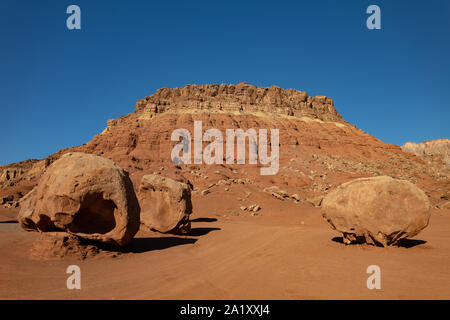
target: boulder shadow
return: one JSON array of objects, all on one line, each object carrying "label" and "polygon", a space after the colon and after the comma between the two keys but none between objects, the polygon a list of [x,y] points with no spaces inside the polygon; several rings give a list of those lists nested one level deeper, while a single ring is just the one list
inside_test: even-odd
[{"label": "boulder shadow", "polygon": [[[427,241],[414,239],[401,239],[394,247],[410,248],[427,243]],[[338,243],[343,244],[344,244],[343,237],[333,237],[331,240]],[[353,242],[348,245],[367,244],[362,242],[357,242]],[[384,247],[382,245],[378,244],[374,246],[380,247]]]},{"label": "boulder shadow", "polygon": [[424,240],[412,239],[401,239],[398,244],[397,246],[400,247],[407,248],[411,248],[420,245],[425,244],[428,242]]},{"label": "boulder shadow", "polygon": [[[113,252],[122,253],[142,253],[157,250],[162,250],[176,246],[189,244],[193,244],[199,239],[193,238],[188,238],[189,236],[198,237],[205,235],[213,231],[220,230],[220,228],[212,227],[197,227],[191,229],[185,236],[171,236],[149,237],[143,237],[135,238],[125,247],[120,247],[115,245],[100,243],[84,239],[81,241],[85,244],[90,244],[95,246],[101,250],[113,253]],[[218,220],[215,218],[197,218],[190,221],[192,222],[214,222]],[[159,233],[162,235],[165,233]]]},{"label": "boulder shadow", "polygon": [[205,235],[213,231],[220,230],[221,230],[220,228],[216,228],[210,227],[212,228],[204,227],[199,227],[197,228],[192,228],[188,234],[190,236],[194,236],[196,237]]},{"label": "boulder shadow", "polygon": [[[215,227],[197,227],[195,228],[191,228],[191,229],[187,235],[197,237],[205,235],[213,231],[220,230],[222,229]],[[216,222],[219,220],[216,218],[215,218],[202,217],[190,220],[192,222],[190,223],[204,222],[213,223],[211,222]]]},{"label": "boulder shadow", "polygon": [[81,239],[83,245],[92,245],[98,248],[99,250],[114,253],[141,253],[158,250],[161,250],[176,246],[196,243],[197,239],[190,238],[174,237],[168,236],[170,237],[156,237],[134,238],[127,246],[123,247],[111,244],[100,243],[89,240]]},{"label": "boulder shadow", "polygon": [[138,238],[134,238],[132,241],[127,247],[123,248],[123,252],[139,253],[157,250],[161,250],[176,246],[196,243],[197,239],[177,237],[173,237],[169,236],[170,237],[158,237]]},{"label": "boulder shadow", "polygon": [[0,221],[0,223],[12,223],[10,224],[14,223],[18,223],[18,221],[16,220],[7,220],[5,221]]},{"label": "boulder shadow", "polygon": [[213,218],[197,218],[189,221],[193,222],[215,222],[219,219]]},{"label": "boulder shadow", "polygon": [[347,244],[344,243],[343,238],[344,237],[335,237],[331,239],[333,240],[332,241],[348,246],[357,245],[368,245],[376,247],[383,247],[382,245],[377,243],[378,244],[368,244],[364,241],[352,241],[351,243]]},{"label": "boulder shadow", "polygon": [[333,237],[331,240],[338,243],[343,244],[344,244],[343,239],[343,237]]}]

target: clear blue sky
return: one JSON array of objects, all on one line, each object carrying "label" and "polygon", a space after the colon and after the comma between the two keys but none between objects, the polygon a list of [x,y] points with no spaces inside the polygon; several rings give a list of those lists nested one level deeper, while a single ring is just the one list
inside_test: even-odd
[{"label": "clear blue sky", "polygon": [[[0,84],[1,132],[0,165],[30,158],[42,158],[62,148],[86,143],[105,128],[107,119],[119,117],[133,111],[137,100],[151,94],[160,87],[176,87],[191,84],[246,82],[263,86],[275,85],[305,91],[310,95],[324,95],[332,97],[338,110],[346,120],[383,141],[398,144],[450,137],[450,0],[414,1],[348,1],[329,0],[298,1],[229,1],[133,1],[65,0],[45,1],[0,0]],[[81,7],[81,30],[71,31],[66,28],[66,7],[75,3]],[[372,3],[381,7],[381,30],[367,30],[365,10]]]}]

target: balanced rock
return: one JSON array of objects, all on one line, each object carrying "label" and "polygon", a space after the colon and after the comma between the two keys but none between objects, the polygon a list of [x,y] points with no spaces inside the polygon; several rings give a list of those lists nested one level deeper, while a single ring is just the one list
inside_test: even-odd
[{"label": "balanced rock", "polygon": [[58,231],[65,231],[86,239],[121,245],[125,245],[129,243],[137,232],[140,225],[140,208],[130,179],[125,171],[109,159],[89,154],[75,152],[66,154],[49,166],[36,187],[22,199],[18,219],[22,227],[28,231],[36,230],[41,232]]},{"label": "balanced rock", "polygon": [[189,216],[192,212],[191,192],[189,186],[185,183],[180,182],[158,175],[151,174],[143,176],[141,182],[139,190],[139,200],[141,208],[141,222],[148,227],[163,233],[169,232],[174,233],[188,233],[190,230],[190,225]]},{"label": "balanced rock", "polygon": [[395,179],[385,176],[356,179],[341,185],[327,195],[323,200],[322,204],[323,216],[332,227],[343,234],[344,243],[348,244],[354,241],[380,245],[384,246],[397,244],[400,239],[415,236],[428,225],[430,216],[430,204],[425,193],[409,181]]}]

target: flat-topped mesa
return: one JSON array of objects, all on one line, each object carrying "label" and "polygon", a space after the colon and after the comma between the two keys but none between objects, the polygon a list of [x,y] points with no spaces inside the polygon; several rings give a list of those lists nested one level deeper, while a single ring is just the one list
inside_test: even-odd
[{"label": "flat-topped mesa", "polygon": [[244,83],[233,85],[222,84],[190,85],[179,88],[161,88],[154,94],[143,99],[138,100],[136,104],[136,115],[141,119],[149,119],[160,113],[169,112],[195,112],[200,111],[213,112],[266,113],[277,114],[285,116],[306,117],[327,121],[347,123],[335,109],[332,99],[324,96],[309,97],[307,93],[291,89],[286,90],[276,86],[268,87],[260,87]]}]

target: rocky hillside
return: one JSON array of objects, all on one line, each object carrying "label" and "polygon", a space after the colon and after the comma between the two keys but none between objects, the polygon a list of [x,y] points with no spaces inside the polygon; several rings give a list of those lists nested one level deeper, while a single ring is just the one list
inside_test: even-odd
[{"label": "rocky hillside", "polygon": [[[306,93],[291,89],[285,90],[274,86],[266,88],[241,83],[237,85],[193,85],[172,89],[164,88],[145,98],[137,101],[135,111],[118,119],[109,120],[106,129],[84,145],[62,150],[42,160],[32,160],[0,167],[0,201],[9,206],[18,206],[17,201],[36,184],[46,167],[66,152],[77,151],[100,155],[111,159],[128,171],[136,189],[143,174],[156,173],[194,184],[193,203],[195,209],[197,199],[207,198],[211,192],[222,192],[224,198],[229,197],[229,201],[238,203],[245,196],[246,192],[269,193],[273,201],[289,200],[319,203],[318,199],[338,184],[359,177],[386,175],[409,180],[425,190],[434,204],[438,204],[450,188],[448,164],[444,168],[433,165],[414,154],[406,153],[398,146],[382,142],[345,121],[335,108],[332,99],[322,96],[310,97]],[[193,133],[194,120],[202,120],[204,131],[210,128],[217,128],[224,134],[226,129],[249,128],[280,129],[280,168],[277,174],[272,176],[260,176],[260,165],[237,165],[173,164],[170,156],[172,148],[176,143],[171,141],[171,135],[174,129],[184,128]],[[238,193],[226,193],[236,185],[240,188]]]},{"label": "rocky hillside", "polygon": [[401,147],[404,152],[410,153],[422,158],[427,161],[436,165],[446,166],[450,166],[450,139],[437,139],[419,143],[407,142]]}]

